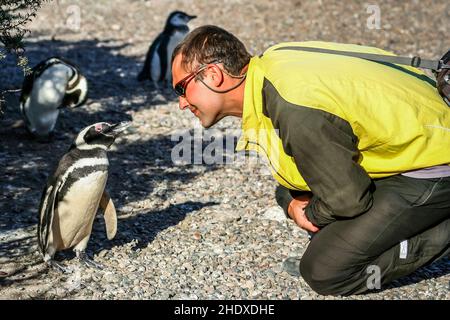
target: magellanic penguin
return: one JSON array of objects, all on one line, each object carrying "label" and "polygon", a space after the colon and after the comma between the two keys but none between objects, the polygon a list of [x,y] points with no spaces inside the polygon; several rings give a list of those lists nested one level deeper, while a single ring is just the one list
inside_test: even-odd
[{"label": "magellanic penguin", "polygon": [[84,128],[78,135],[68,151],[61,159],[54,174],[48,180],[42,195],[39,211],[40,215],[38,226],[38,245],[45,262],[63,271],[68,271],[52,259],[55,253],[73,247],[78,258],[88,266],[100,267],[100,266],[88,258],[85,253],[90,236],[94,219],[99,206],[103,208],[108,240],[115,236],[117,225],[115,207],[105,190],[108,173],[108,165],[107,150],[113,143],[118,135],[129,126],[131,122],[123,122],[113,125],[102,122]]},{"label": "magellanic penguin", "polygon": [[180,11],[173,11],[168,18],[164,30],[158,36],[151,45],[147,53],[146,59],[142,70],[138,76],[138,81],[151,80],[156,88],[160,86],[157,84],[162,82],[163,86],[170,86],[172,81],[171,62],[172,54],[176,46],[182,41],[189,31],[188,22],[197,16],[192,16]]},{"label": "magellanic penguin", "polygon": [[81,74],[78,68],[68,61],[56,57],[52,57],[40,63],[32,68],[32,72],[26,76],[23,83],[20,101],[20,107],[26,126],[30,133],[39,138],[48,138],[53,131],[59,114],[59,109],[66,107],[73,108],[77,107],[83,104],[87,98],[88,86],[86,78]]}]

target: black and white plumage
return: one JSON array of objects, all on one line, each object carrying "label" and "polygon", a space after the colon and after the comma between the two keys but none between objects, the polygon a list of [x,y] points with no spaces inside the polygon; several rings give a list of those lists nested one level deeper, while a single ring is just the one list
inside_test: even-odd
[{"label": "black and white plumage", "polygon": [[158,83],[162,83],[166,86],[171,85],[172,78],[171,65],[171,60],[172,54],[176,46],[182,41],[189,31],[188,22],[196,17],[187,14],[181,11],[173,11],[168,18],[164,30],[158,36],[151,45],[147,53],[146,59],[142,70],[138,76],[138,81],[151,80],[156,87],[158,87]]},{"label": "black and white plumage", "polygon": [[34,136],[44,138],[48,137],[53,131],[59,114],[59,109],[66,107],[73,108],[77,107],[83,104],[87,98],[88,86],[86,78],[82,75],[77,67],[68,61],[56,57],[52,57],[40,63],[32,68],[32,72],[26,76],[23,83],[20,101],[20,108],[27,128]]},{"label": "black and white plumage", "polygon": [[96,265],[85,256],[84,252],[90,236],[95,215],[100,205],[104,210],[104,214],[108,239],[112,239],[115,235],[117,224],[116,215],[113,203],[105,191],[105,187],[108,175],[108,165],[107,150],[113,143],[118,135],[129,126],[130,122],[124,122],[114,125],[102,122],[84,128],[78,135],[69,150],[61,159],[54,174],[48,180],[42,195],[39,211],[40,215],[38,226],[38,240],[39,248],[46,262],[64,271],[64,268],[53,260],[54,254],[59,251],[73,247],[79,259],[89,264]]}]

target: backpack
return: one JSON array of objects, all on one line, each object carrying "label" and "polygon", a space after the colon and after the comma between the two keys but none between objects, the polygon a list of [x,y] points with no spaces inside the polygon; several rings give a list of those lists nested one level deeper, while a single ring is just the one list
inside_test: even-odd
[{"label": "backpack", "polygon": [[299,50],[313,52],[335,54],[355,57],[378,62],[390,63],[403,65],[407,65],[418,68],[431,69],[436,77],[436,87],[439,93],[450,108],[450,50],[439,60],[434,60],[422,59],[417,56],[410,58],[406,57],[382,55],[376,54],[342,51],[319,48],[295,46],[291,46],[289,47],[280,47],[274,50]]}]

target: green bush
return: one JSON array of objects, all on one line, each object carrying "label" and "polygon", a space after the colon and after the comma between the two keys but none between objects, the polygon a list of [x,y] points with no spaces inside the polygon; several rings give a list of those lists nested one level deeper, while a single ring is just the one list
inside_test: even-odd
[{"label": "green bush", "polygon": [[[11,54],[16,57],[17,64],[21,67],[25,74],[30,73],[30,68],[28,64],[28,60],[24,53],[23,39],[29,32],[25,25],[29,22],[36,16],[38,10],[44,2],[50,1],[52,0],[0,0],[0,69],[1,67],[2,61],[7,55]],[[0,91],[0,115],[2,111],[3,96],[6,91]]]}]

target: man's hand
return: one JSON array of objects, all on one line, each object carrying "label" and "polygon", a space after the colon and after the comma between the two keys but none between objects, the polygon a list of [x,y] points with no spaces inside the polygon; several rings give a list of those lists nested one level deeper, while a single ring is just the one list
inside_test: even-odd
[{"label": "man's hand", "polygon": [[288,213],[289,215],[299,227],[307,231],[315,232],[319,231],[319,228],[313,225],[308,219],[305,214],[304,208],[307,206],[309,202],[311,197],[308,195],[302,195],[294,198],[290,203],[288,209]]}]

